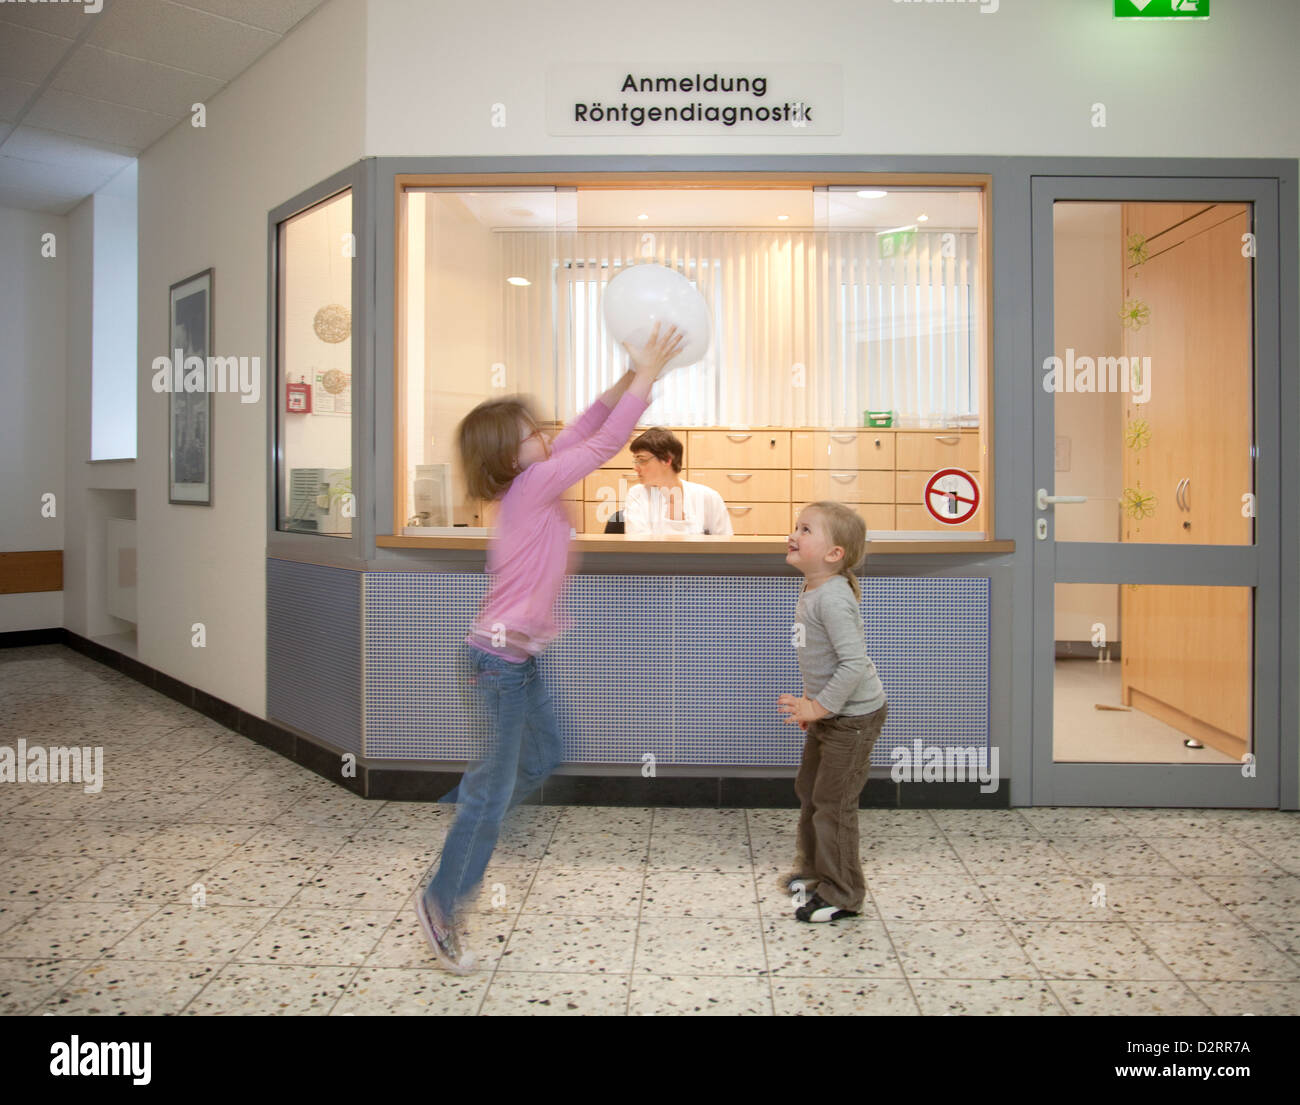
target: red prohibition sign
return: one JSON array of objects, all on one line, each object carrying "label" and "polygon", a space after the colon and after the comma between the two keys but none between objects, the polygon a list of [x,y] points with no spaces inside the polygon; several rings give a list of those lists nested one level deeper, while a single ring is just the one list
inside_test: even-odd
[{"label": "red prohibition sign", "polygon": [[[944,468],[934,473],[927,482],[924,490],[923,501],[927,510],[934,519],[944,524],[957,525],[969,520],[975,513],[980,503],[980,492],[978,483],[970,473],[960,468]],[[968,496],[957,492],[937,489],[937,482],[947,476],[958,476],[969,484],[972,493]],[[946,509],[942,511],[934,506],[937,498]]]}]

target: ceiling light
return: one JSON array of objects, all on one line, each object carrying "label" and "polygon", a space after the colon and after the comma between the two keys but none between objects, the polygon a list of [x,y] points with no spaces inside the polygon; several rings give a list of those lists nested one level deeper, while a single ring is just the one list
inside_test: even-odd
[{"label": "ceiling light", "polygon": [[885,191],[879,190],[860,190],[856,192],[857,197],[864,199],[878,199],[886,197],[889,194]]},{"label": "ceiling light", "polygon": [[779,214],[776,218],[780,221],[786,221],[790,218],[788,214]]},{"label": "ceiling light", "polygon": [[923,213],[918,215],[916,218],[918,222],[928,221],[928,215]]},{"label": "ceiling light", "polygon": [[646,220],[649,218],[648,214],[642,213],[637,216],[638,220]]},{"label": "ceiling light", "polygon": [[527,279],[520,276],[511,276],[507,278],[507,283],[516,286],[528,286],[532,283]]}]

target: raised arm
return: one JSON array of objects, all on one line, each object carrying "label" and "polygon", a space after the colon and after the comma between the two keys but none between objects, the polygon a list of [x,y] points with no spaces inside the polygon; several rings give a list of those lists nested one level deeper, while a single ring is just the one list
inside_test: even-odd
[{"label": "raised arm", "polygon": [[[556,498],[567,488],[617,454],[627,440],[637,420],[647,407],[652,386],[669,360],[679,351],[683,338],[673,326],[660,338],[657,323],[645,348],[634,349],[624,344],[634,367],[610,392],[621,388],[622,394],[614,409],[597,429],[583,440],[578,433],[581,424],[594,415],[589,409],[574,427],[575,434],[557,456],[554,442],[550,459],[532,465],[518,478],[526,480],[529,494],[544,498]],[[592,408],[604,406],[603,395]]]}]

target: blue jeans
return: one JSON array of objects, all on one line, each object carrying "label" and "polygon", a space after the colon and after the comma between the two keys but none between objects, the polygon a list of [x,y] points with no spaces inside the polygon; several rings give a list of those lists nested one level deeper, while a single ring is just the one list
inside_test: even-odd
[{"label": "blue jeans", "polygon": [[529,797],[562,760],[562,744],[551,697],[542,680],[535,656],[518,665],[466,644],[469,676],[490,719],[489,745],[485,758],[469,767],[457,787],[440,801],[458,803],[457,812],[444,844],[438,868],[427,890],[446,917],[451,915],[482,878],[496,844],[502,820],[509,811]]}]

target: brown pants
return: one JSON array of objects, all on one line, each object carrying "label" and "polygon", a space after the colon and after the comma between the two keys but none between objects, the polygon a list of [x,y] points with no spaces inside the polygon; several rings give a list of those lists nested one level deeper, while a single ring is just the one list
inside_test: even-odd
[{"label": "brown pants", "polygon": [[809,724],[795,788],[802,805],[796,840],[798,872],[820,880],[815,892],[829,904],[860,913],[865,897],[865,885],[859,857],[858,809],[860,796],[868,777],[870,755],[888,713],[888,704],[869,714],[854,716],[834,715]]}]

